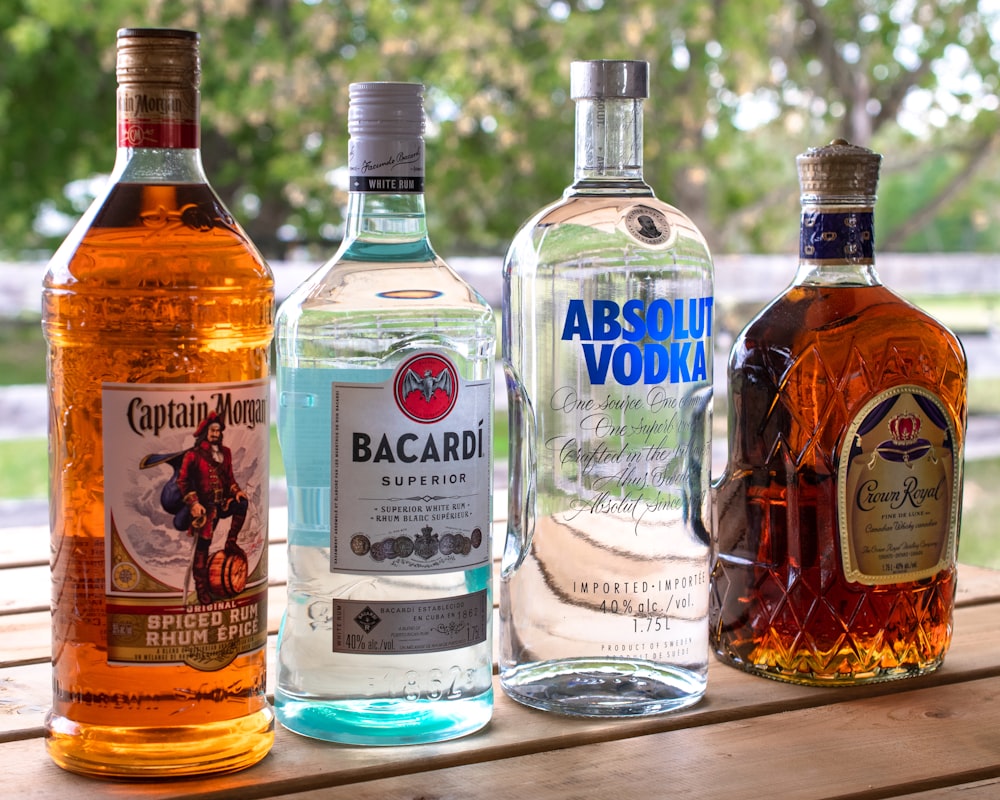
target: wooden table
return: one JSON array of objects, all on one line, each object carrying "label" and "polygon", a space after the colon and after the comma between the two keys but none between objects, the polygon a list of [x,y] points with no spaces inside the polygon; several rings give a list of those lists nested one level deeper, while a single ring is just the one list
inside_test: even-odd
[{"label": "wooden table", "polygon": [[[525,708],[508,699],[495,681],[496,707],[493,722],[479,734],[442,744],[384,748],[347,747],[308,740],[279,727],[273,751],[256,767],[227,776],[138,784],[89,780],[58,769],[45,754],[42,723],[50,701],[48,531],[44,526],[0,529],[0,795],[18,800],[25,798],[285,798],[291,800],[390,798],[538,798],[614,798],[621,800],[676,798],[873,800],[877,798],[992,800],[1000,797],[1000,572],[961,566],[954,642],[944,666],[935,674],[917,679],[854,689],[815,689],[770,682],[712,663],[706,699],[685,712],[638,720],[593,721],[567,718]],[[275,633],[284,604],[284,508],[272,509],[272,584],[269,619],[272,665]],[[505,509],[505,497],[499,495],[495,507]]]}]

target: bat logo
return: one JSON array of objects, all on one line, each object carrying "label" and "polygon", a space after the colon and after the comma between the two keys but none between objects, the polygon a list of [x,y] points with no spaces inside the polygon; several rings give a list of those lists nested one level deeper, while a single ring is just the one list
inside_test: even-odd
[{"label": "bat logo", "polygon": [[401,411],[413,420],[424,423],[436,422],[444,418],[454,406],[458,392],[457,372],[449,360],[437,353],[423,353],[408,360],[398,369],[395,382],[396,402]]},{"label": "bat logo", "polygon": [[430,369],[426,369],[421,377],[412,369],[408,369],[403,378],[403,391],[404,397],[414,391],[419,391],[425,400],[430,403],[436,390],[440,389],[450,397],[452,390],[452,382],[451,375],[447,370],[443,370],[435,377]]}]

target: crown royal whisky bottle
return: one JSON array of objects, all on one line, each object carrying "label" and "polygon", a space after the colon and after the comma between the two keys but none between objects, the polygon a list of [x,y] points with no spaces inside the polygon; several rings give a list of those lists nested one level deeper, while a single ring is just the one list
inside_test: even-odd
[{"label": "crown royal whisky bottle", "polygon": [[710,633],[714,653],[724,662],[755,674],[803,684],[836,685],[881,681],[929,673],[941,664],[951,639],[965,434],[967,364],[960,341],[944,326],[881,284],[874,265],[873,212],[881,156],[839,140],[798,157],[802,207],[799,269],[792,284],[747,325],[732,347],[728,373],[730,399],[728,464],[716,487],[716,558],[712,577]]}]

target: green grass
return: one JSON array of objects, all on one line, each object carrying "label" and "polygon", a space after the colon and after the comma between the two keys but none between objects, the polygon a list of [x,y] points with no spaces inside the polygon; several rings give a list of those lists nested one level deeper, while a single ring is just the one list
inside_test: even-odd
[{"label": "green grass", "polygon": [[0,499],[40,499],[47,497],[48,461],[47,441],[43,438],[0,440]]},{"label": "green grass", "polygon": [[1000,476],[1000,458],[966,461],[962,519],[959,548],[959,559],[962,563],[1000,569],[1000,530],[997,525],[997,520],[1000,516],[1000,495],[996,490]]}]

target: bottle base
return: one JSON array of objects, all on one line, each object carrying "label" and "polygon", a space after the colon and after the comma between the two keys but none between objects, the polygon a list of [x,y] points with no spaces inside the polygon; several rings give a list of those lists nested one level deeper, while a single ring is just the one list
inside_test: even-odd
[{"label": "bottle base", "polygon": [[692,706],[700,700],[706,690],[707,674],[678,667],[646,662],[613,661],[597,659],[568,659],[528,664],[507,671],[501,675],[501,685],[511,698],[527,706],[567,715],[593,717],[636,717],[676,711]]},{"label": "bottle base", "polygon": [[179,777],[240,771],[257,763],[269,752],[274,740],[274,712],[269,706],[256,713],[236,719],[189,726],[134,727],[84,724],[50,712],[45,722],[47,751],[57,766],[72,772],[93,777],[133,779]]},{"label": "bottle base", "polygon": [[816,687],[849,687],[907,679],[929,674],[937,670],[943,662],[943,657],[918,664],[901,665],[893,667],[880,667],[867,670],[856,670],[848,672],[823,672],[813,671],[804,665],[799,670],[767,662],[756,662],[732,657],[720,652],[715,652],[716,658],[723,664],[755,676],[786,683]]},{"label": "bottle base", "polygon": [[437,742],[458,738],[479,731],[491,720],[493,708],[493,688],[475,697],[459,700],[440,700],[366,699],[334,701],[302,697],[286,693],[279,688],[275,693],[275,705],[278,721],[292,732],[308,737],[337,743],[374,746],[393,746]]}]

